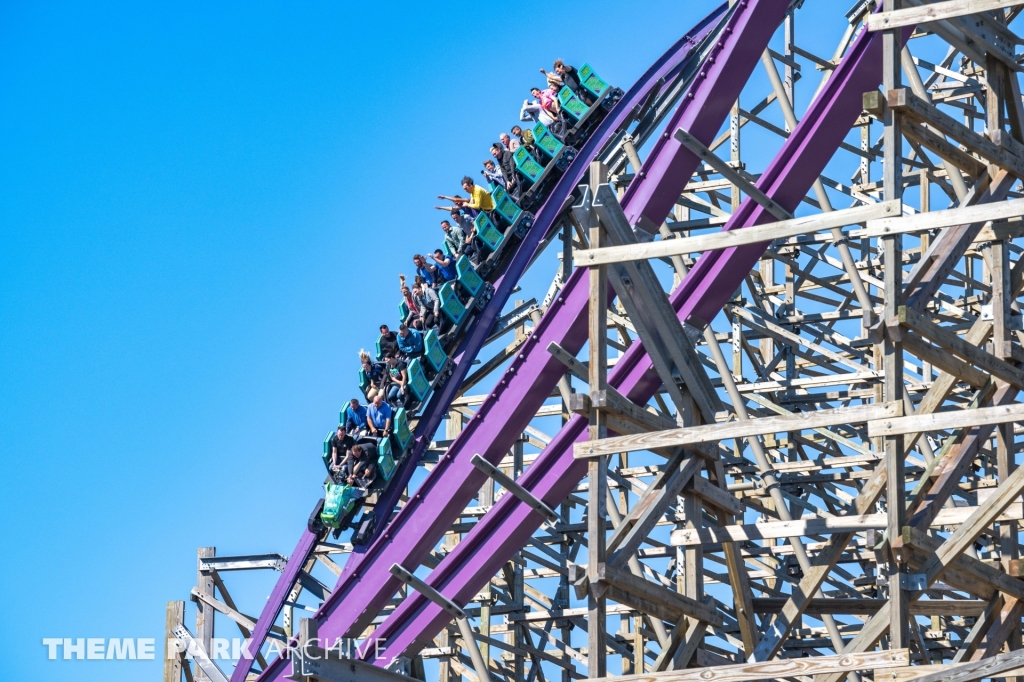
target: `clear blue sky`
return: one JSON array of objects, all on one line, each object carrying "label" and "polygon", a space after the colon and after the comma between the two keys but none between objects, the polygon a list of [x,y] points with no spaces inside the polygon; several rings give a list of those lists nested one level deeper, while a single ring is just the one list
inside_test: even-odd
[{"label": "clear blue sky", "polygon": [[[214,544],[220,554],[291,551],[318,493],[324,471],[317,452],[343,401],[353,394],[357,349],[372,342],[375,325],[395,318],[397,271],[408,272],[410,254],[436,245],[440,234],[433,195],[454,192],[463,173],[476,174],[491,142],[514,123],[520,103],[554,57],[593,64],[608,81],[625,87],[715,3],[705,0],[646,2],[644,16],[623,2],[597,0],[575,21],[573,6],[544,3],[0,3],[0,524],[6,557],[0,569],[1,639],[24,649],[6,657],[1,679],[129,681],[158,678],[160,662],[46,661],[42,637],[162,637],[165,601],[185,598],[195,581],[195,548]],[[255,616],[274,576],[268,572],[235,595]],[[832,3],[827,43],[835,44],[847,3]]]}]

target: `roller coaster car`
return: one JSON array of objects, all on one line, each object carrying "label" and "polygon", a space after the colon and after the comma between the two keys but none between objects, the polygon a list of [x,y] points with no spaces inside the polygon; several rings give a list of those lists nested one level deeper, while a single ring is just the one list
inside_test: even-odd
[{"label": "roller coaster car", "polygon": [[519,203],[523,209],[530,209],[545,198],[551,186],[566,169],[579,152],[573,147],[565,145],[542,123],[538,123],[533,130],[535,146],[541,159],[536,159],[526,147],[519,147],[514,156],[518,173],[528,182],[529,188],[520,194]]},{"label": "roller coaster car", "polygon": [[320,499],[307,523],[309,531],[320,535],[332,530],[336,539],[344,529],[354,525],[364,529],[366,518],[373,515],[365,512],[358,523],[353,524],[353,520],[359,511],[366,508],[371,509],[382,492],[386,490],[392,479],[398,464],[393,453],[392,437],[399,442],[403,451],[412,441],[405,410],[399,409],[396,413],[394,424],[395,432],[391,438],[366,438],[358,440],[359,444],[375,443],[378,454],[376,463],[377,474],[365,497],[362,497],[359,490],[342,482],[335,481],[330,471],[330,461],[329,456],[324,460],[328,468],[329,477],[325,484],[325,497]]},{"label": "roller coaster car", "polygon": [[[533,224],[534,214],[523,210],[512,200],[504,189],[496,187],[492,194],[496,206],[494,213],[500,217],[503,223],[508,225],[504,232],[500,231],[486,214],[481,213],[476,218],[477,232],[491,252],[477,269],[478,274],[485,279],[490,279],[490,274],[498,270],[508,243],[510,234],[520,239],[524,237],[527,231]],[[485,230],[490,237],[486,240],[483,236],[481,230]]]},{"label": "roller coaster car", "polygon": [[563,137],[565,144],[578,145],[588,138],[596,126],[624,95],[623,90],[611,86],[600,78],[589,64],[583,64],[579,70],[581,87],[593,98],[593,103],[589,106],[567,87],[563,87],[558,94],[560,104],[571,120],[572,125]]}]

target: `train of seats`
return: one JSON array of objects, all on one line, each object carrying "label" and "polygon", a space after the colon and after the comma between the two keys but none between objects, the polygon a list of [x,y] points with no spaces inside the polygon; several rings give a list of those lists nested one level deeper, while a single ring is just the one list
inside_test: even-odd
[{"label": "train of seats", "polygon": [[[391,435],[385,438],[361,440],[377,444],[377,474],[367,497],[357,497],[334,482],[331,476],[331,431],[325,439],[323,457],[328,476],[325,486],[327,494],[310,517],[309,526],[314,533],[333,530],[335,538],[348,527],[354,527],[353,544],[363,544],[373,533],[373,514],[367,513],[374,500],[383,494],[410,453],[418,410],[425,405],[433,392],[441,388],[452,375],[454,367],[451,356],[493,295],[493,285],[519,243],[533,225],[534,213],[530,210],[541,206],[555,184],[577,155],[577,146],[582,144],[623,95],[622,91],[603,81],[587,63],[578,69],[580,85],[594,103],[588,105],[567,86],[562,86],[557,95],[562,110],[561,135],[557,135],[540,121],[533,128],[534,146],[541,151],[539,160],[522,145],[514,153],[515,166],[521,190],[516,201],[500,186],[492,186],[491,193],[495,206],[490,216],[480,211],[472,222],[484,251],[476,266],[463,254],[455,262],[456,279],[443,284],[437,291],[443,320],[423,332],[424,350],[421,355],[406,359],[410,397],[404,406],[394,409]],[[358,380],[365,399],[371,381],[360,368]],[[399,321],[405,322],[411,315],[405,300],[398,304]],[[376,362],[384,360],[379,336],[375,345]],[[444,242],[440,248],[447,258],[454,256]],[[354,520],[360,510],[365,510],[358,522]]]}]

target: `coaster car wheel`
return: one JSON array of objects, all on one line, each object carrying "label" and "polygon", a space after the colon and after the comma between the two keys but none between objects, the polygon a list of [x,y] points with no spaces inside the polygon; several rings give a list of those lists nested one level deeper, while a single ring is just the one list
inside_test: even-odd
[{"label": "coaster car wheel", "polygon": [[579,151],[574,147],[570,146],[566,146],[563,150],[563,152],[556,163],[556,168],[564,172],[576,157]]}]

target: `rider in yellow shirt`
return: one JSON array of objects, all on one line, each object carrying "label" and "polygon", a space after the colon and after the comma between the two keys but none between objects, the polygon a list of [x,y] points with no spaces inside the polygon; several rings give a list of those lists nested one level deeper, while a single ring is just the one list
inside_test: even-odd
[{"label": "rider in yellow shirt", "polygon": [[[455,207],[472,209],[475,211],[491,212],[495,207],[495,203],[491,195],[487,190],[480,186],[475,184],[473,180],[470,176],[465,176],[462,180],[462,187],[470,195],[469,199],[457,196],[453,197],[442,195],[438,195],[438,199],[445,199],[453,202]],[[451,210],[453,207],[434,207],[443,210]]]}]

